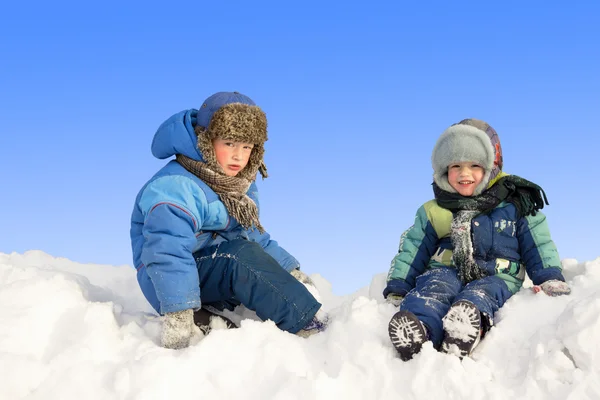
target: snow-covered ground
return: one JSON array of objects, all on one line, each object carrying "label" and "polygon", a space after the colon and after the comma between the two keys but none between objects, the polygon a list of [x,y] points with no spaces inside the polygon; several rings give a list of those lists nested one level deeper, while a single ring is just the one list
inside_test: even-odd
[{"label": "snow-covered ground", "polygon": [[326,332],[306,339],[278,330],[272,322],[261,322],[251,318],[243,319],[241,329],[216,331],[187,349],[175,351],[159,347],[160,318],[154,314],[138,289],[133,267],[81,264],[36,251],[0,255],[0,399],[170,399],[394,399],[521,399],[600,399],[600,259],[583,263],[563,259],[564,273],[573,290],[570,296],[552,298],[525,288],[506,303],[497,316],[496,324],[472,356],[461,361],[454,356],[438,353],[429,344],[410,362],[402,362],[396,355],[387,336],[387,323],[396,310],[381,298],[385,277],[384,270],[359,292],[345,297],[333,296],[329,282],[318,275],[312,276],[321,293],[324,306],[332,314],[333,322]]}]

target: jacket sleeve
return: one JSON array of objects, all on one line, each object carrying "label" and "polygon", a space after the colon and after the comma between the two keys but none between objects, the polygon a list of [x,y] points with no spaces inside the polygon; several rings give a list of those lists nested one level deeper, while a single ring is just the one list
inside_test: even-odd
[{"label": "jacket sleeve", "polygon": [[266,252],[274,258],[286,271],[291,272],[293,269],[300,268],[300,263],[289,253],[274,240],[272,240],[267,232],[260,234],[257,229],[255,229],[249,232],[249,239],[260,244]]},{"label": "jacket sleeve", "polygon": [[405,296],[415,285],[415,278],[424,272],[436,248],[438,241],[438,236],[429,219],[424,205],[417,212],[414,225],[412,226],[401,235],[398,253],[392,260],[390,269],[387,278],[387,285],[383,293],[384,298],[390,293],[395,293]]},{"label": "jacket sleeve", "polygon": [[[293,269],[300,268],[300,263],[289,253],[274,240],[272,240],[269,233],[267,232],[260,234],[257,229],[252,229],[247,232],[250,240],[254,241],[260,244],[266,252],[274,258],[286,271],[291,272]],[[255,182],[253,182],[249,189],[248,194],[256,204],[260,213],[260,205],[258,197],[258,190]]]},{"label": "jacket sleeve", "polygon": [[529,216],[518,219],[517,234],[521,257],[521,262],[525,264],[527,273],[529,277],[536,286],[546,281],[555,279],[561,281],[565,280],[562,274],[562,267],[557,249],[551,238],[545,215],[538,211],[535,216]]},{"label": "jacket sleeve", "polygon": [[177,176],[167,176],[156,179],[148,185],[140,198],[139,204],[144,216],[144,225],[142,231],[144,239],[141,255],[141,259],[153,284],[160,306],[159,312],[163,314],[192,308],[197,309],[201,306],[200,297],[199,279],[196,265],[192,252],[196,242],[196,234],[202,225],[207,204],[204,192],[187,177]]}]

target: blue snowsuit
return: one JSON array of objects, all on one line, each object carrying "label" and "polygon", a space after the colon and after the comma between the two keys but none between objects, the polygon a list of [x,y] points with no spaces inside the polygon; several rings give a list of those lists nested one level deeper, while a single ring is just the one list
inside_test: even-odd
[{"label": "blue snowsuit", "polygon": [[409,311],[416,315],[426,326],[434,346],[438,347],[443,339],[442,319],[448,311],[451,305],[460,300],[471,301],[493,324],[494,313],[515,293],[521,288],[526,272],[535,285],[554,279],[564,281],[560,259],[555,245],[551,239],[545,216],[539,212],[534,216],[519,217],[515,205],[503,202],[490,212],[476,216],[471,222],[473,256],[477,264],[486,276],[465,285],[461,282],[452,259],[451,224],[453,216],[450,211],[439,206],[434,199],[420,207],[417,212],[414,225],[402,234],[398,252],[392,262],[387,279],[387,285],[383,293],[385,298],[390,292],[405,296],[399,309]]},{"label": "blue snowsuit", "polygon": [[[137,270],[137,279],[144,295],[155,310],[161,314],[188,309],[199,309],[202,304],[209,304],[220,309],[231,309],[240,303],[255,311],[260,318],[273,320],[281,329],[294,333],[301,329],[310,321],[321,306],[304,286],[288,273],[300,265],[297,260],[270,238],[268,233],[260,234],[257,229],[244,229],[228,212],[216,193],[200,179],[172,159],[142,187],[136,199],[131,219],[130,232],[134,265]],[[194,130],[198,110],[192,109],[177,113],[165,121],[156,132],[152,145],[152,154],[161,160],[180,153],[197,161],[203,161]],[[246,194],[259,206],[257,186],[253,182]]]}]

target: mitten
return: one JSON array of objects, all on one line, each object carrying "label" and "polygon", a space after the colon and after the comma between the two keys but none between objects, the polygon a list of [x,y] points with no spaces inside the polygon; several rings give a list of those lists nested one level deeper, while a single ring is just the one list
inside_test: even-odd
[{"label": "mitten", "polygon": [[311,294],[317,301],[321,302],[320,294],[314,283],[311,278],[299,269],[293,269],[290,273],[294,278],[304,285]]},{"label": "mitten", "polygon": [[306,285],[310,285],[314,287],[314,283],[311,278],[302,271],[298,269],[293,269],[290,273],[292,276],[300,282]]},{"label": "mitten", "polygon": [[404,297],[405,296],[400,295],[396,293],[389,293],[386,298],[386,302],[395,306],[395,307],[399,307]]},{"label": "mitten", "polygon": [[571,293],[571,289],[567,283],[559,280],[550,280],[538,285],[534,286],[533,289],[535,293],[542,291],[549,296],[553,296],[567,295]]},{"label": "mitten", "polygon": [[193,309],[188,309],[180,311],[165,314],[162,328],[161,345],[166,348],[171,349],[181,349],[189,346],[190,340],[194,332],[193,326],[194,328]]}]

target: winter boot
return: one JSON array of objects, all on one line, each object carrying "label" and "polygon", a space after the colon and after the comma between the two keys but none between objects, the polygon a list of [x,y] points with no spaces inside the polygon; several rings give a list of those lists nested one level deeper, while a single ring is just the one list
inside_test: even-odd
[{"label": "winter boot", "polygon": [[212,329],[228,329],[237,328],[236,324],[229,319],[219,314],[217,310],[212,308],[204,307],[199,310],[194,312],[194,322],[197,327],[201,330],[204,335],[208,335]]},{"label": "winter boot", "polygon": [[483,331],[482,326],[482,317],[480,311],[476,308],[474,304],[468,301],[461,300],[454,304],[443,319],[444,337],[441,347],[441,351],[450,354],[456,355],[460,358],[470,355],[481,339]]},{"label": "winter boot", "polygon": [[327,314],[320,309],[315,315],[311,321],[309,321],[307,325],[296,333],[296,335],[306,338],[315,334],[325,331],[329,322],[329,318]]},{"label": "winter boot", "polygon": [[401,310],[394,315],[390,321],[388,327],[389,336],[392,343],[403,361],[407,361],[412,359],[413,355],[417,353],[421,350],[422,344],[428,340],[428,334],[426,328],[418,318],[412,313],[405,310]]}]

